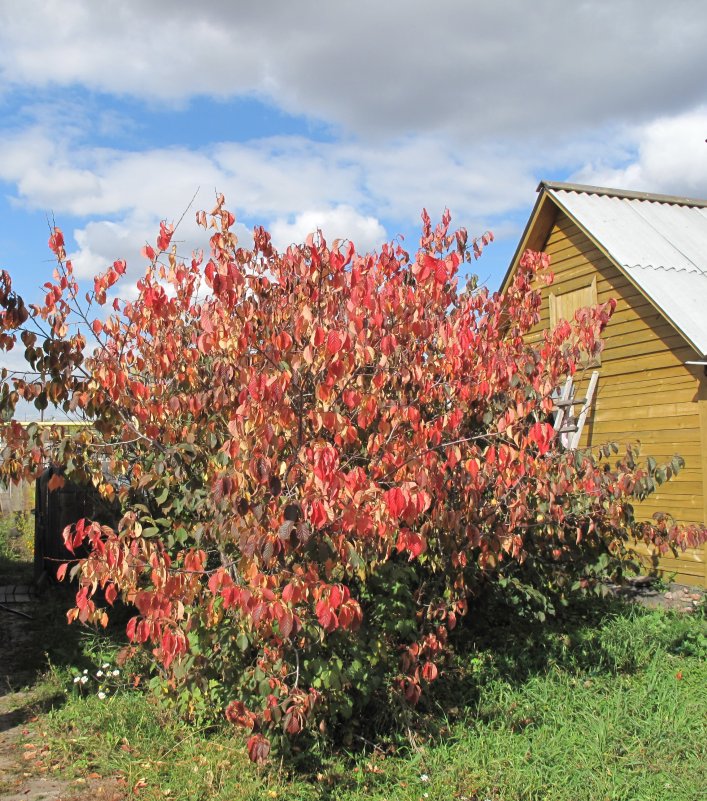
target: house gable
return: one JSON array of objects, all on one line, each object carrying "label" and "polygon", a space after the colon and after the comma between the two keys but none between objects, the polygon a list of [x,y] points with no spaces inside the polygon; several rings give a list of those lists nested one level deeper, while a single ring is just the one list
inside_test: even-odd
[{"label": "house gable", "polygon": [[[556,206],[551,219],[546,207],[535,217],[537,228],[526,229],[525,240],[549,255],[554,282],[548,287],[541,278],[535,285],[542,295],[539,324],[529,333],[529,340],[538,340],[550,325],[550,296],[578,292],[596,284],[597,301],[601,303],[613,298],[617,301],[616,310],[605,332],[594,410],[583,431],[581,446],[597,446],[609,441],[620,443],[640,441],[642,456],[652,456],[659,462],[669,461],[677,452],[687,464],[678,477],[637,507],[637,516],[648,520],[655,512],[669,512],[681,523],[698,523],[707,520],[706,484],[700,415],[704,413],[699,399],[705,383],[700,366],[686,366],[685,361],[695,360],[695,351],[685,338],[599,246],[563,211]],[[662,559],[661,568],[678,574],[682,580],[700,584],[705,582],[705,549]],[[588,368],[579,378],[578,393],[580,397],[592,370]]]},{"label": "house gable", "polygon": [[[692,348],[691,360],[702,359],[707,353],[707,326],[702,309],[707,300],[707,202],[676,197],[634,192],[616,192],[608,189],[542,181],[538,188],[539,195],[521,239],[501,285],[501,292],[506,289],[525,249],[542,251],[558,216],[572,223],[620,272],[642,297],[641,303],[648,302]],[[640,219],[637,230],[626,231],[626,236],[636,238],[642,234],[662,246],[652,259],[644,247],[621,247],[621,227],[612,224],[612,215],[618,214],[619,218]],[[670,221],[680,228],[686,255],[667,241],[666,221]],[[674,218],[677,205],[691,214],[691,218]],[[657,206],[662,210],[638,209],[637,203],[646,207]],[[678,288],[676,296],[666,288],[666,280],[669,287]],[[592,198],[587,210],[581,203],[588,198]],[[698,257],[704,239],[704,257]],[[616,201],[610,208],[606,203]],[[599,197],[602,204],[594,204]],[[670,267],[671,262],[680,266]]]}]

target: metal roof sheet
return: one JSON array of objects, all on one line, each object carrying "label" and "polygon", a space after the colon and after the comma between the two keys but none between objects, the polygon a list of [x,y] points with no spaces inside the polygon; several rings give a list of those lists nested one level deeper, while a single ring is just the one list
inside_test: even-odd
[{"label": "metal roof sheet", "polygon": [[557,185],[545,184],[546,190],[558,203],[623,269],[626,273],[683,334],[702,355],[707,355],[707,209],[704,201],[695,201],[693,205],[686,199],[614,194],[607,190],[592,193],[592,187],[561,188]]}]

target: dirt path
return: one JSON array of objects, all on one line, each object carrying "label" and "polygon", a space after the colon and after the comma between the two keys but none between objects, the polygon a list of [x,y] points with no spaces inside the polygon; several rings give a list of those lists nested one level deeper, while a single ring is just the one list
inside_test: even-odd
[{"label": "dirt path", "polygon": [[669,611],[688,613],[695,611],[705,600],[706,594],[704,590],[694,587],[672,583],[666,586],[658,583],[652,576],[641,576],[630,580],[623,587],[612,586],[611,590],[616,596],[652,609],[660,608]]},{"label": "dirt path", "polygon": [[47,801],[66,801],[73,797],[69,783],[51,776],[51,764],[47,762],[48,753],[37,742],[37,734],[28,705],[33,700],[30,692],[5,693],[0,699],[0,800],[5,801],[39,801],[43,799]]},{"label": "dirt path", "polygon": [[0,801],[122,801],[126,796],[117,787],[113,780],[91,776],[74,780],[63,779],[55,775],[61,766],[59,761],[54,759],[49,747],[44,741],[38,718],[33,715],[34,699],[31,692],[23,691],[3,695],[0,701]]},{"label": "dirt path", "polygon": [[44,665],[44,652],[40,641],[42,602],[29,592],[18,592],[16,586],[0,588],[0,629],[2,645],[0,649],[0,801],[121,801],[125,796],[111,779],[91,777],[75,780],[65,780],[56,775],[60,768],[44,738],[39,713],[51,705],[51,699],[42,698],[31,687],[37,677],[37,666]]}]

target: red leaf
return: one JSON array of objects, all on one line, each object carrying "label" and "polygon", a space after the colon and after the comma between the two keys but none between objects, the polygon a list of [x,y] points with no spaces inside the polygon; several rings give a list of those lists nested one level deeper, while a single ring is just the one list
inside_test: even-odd
[{"label": "red leaf", "polygon": [[404,684],[404,695],[406,700],[412,705],[416,705],[420,698],[422,690],[419,684],[407,679]]},{"label": "red leaf", "polygon": [[311,504],[310,521],[315,528],[319,528],[328,522],[328,518],[325,507],[321,501],[316,500]]},{"label": "red leaf", "polygon": [[157,239],[157,246],[160,251],[165,251],[169,246],[173,233],[174,226],[166,224],[166,220],[160,223],[160,232]]},{"label": "red leaf", "polygon": [[423,536],[415,532],[410,532],[407,539],[407,547],[412,559],[416,558],[426,550],[426,541]]},{"label": "red leaf", "polygon": [[225,572],[223,568],[219,568],[218,570],[213,573],[210,577],[208,581],[208,587],[211,593],[214,595],[217,593],[220,588],[224,578]]},{"label": "red leaf", "polygon": [[55,227],[49,239],[48,243],[51,250],[56,254],[60,249],[64,247],[64,240],[62,232],[60,229]]},{"label": "red leaf", "polygon": [[341,590],[338,585],[332,585],[329,595],[329,603],[333,609],[337,609],[341,603],[343,599],[343,594]]},{"label": "red leaf", "polygon": [[298,708],[290,707],[283,721],[283,726],[286,733],[292,736],[296,735],[303,729],[305,721],[304,715]]},{"label": "red leaf", "polygon": [[443,261],[437,261],[435,268],[435,280],[440,284],[444,284],[448,279],[448,273],[446,265]]},{"label": "red leaf", "polygon": [[288,639],[293,631],[294,620],[292,611],[281,605],[278,605],[276,617],[281,637],[284,639]]},{"label": "red leaf", "polygon": [[250,760],[257,764],[262,764],[266,761],[270,751],[270,743],[264,736],[257,734],[249,737],[247,744],[247,749]]},{"label": "red leaf", "polygon": [[242,701],[237,700],[232,702],[226,707],[225,714],[228,721],[242,728],[252,731],[255,725],[256,719],[255,715],[248,709]]},{"label": "red leaf", "polygon": [[137,625],[140,619],[139,616],[135,616],[128,621],[126,628],[126,632],[127,636],[130,641],[135,641],[137,638]]},{"label": "red leaf", "polygon": [[319,623],[326,631],[330,632],[336,629],[338,625],[338,617],[333,611],[327,599],[321,599],[316,605],[315,610]]},{"label": "red leaf", "polygon": [[278,348],[283,351],[289,350],[292,346],[293,340],[290,334],[286,332],[281,332],[276,339]]},{"label": "red leaf", "polygon": [[426,662],[422,669],[422,675],[426,682],[431,682],[436,678],[438,674],[438,670],[436,666],[433,662]]},{"label": "red leaf", "polygon": [[554,437],[554,428],[548,423],[543,423],[537,422],[529,429],[528,440],[536,444],[540,455],[544,455],[550,449],[550,445]]},{"label": "red leaf", "polygon": [[394,487],[386,492],[383,497],[391,516],[396,519],[400,518],[407,506],[407,499],[404,491],[397,487]]},{"label": "red leaf", "polygon": [[106,586],[105,591],[105,597],[107,602],[112,606],[117,598],[117,591],[115,586],[112,582]]},{"label": "red leaf", "polygon": [[297,600],[298,592],[295,584],[290,581],[283,589],[282,594],[282,598],[285,603],[289,603]]},{"label": "red leaf", "polygon": [[327,343],[326,347],[328,355],[334,355],[340,351],[343,345],[343,340],[338,331],[329,331],[327,338]]}]

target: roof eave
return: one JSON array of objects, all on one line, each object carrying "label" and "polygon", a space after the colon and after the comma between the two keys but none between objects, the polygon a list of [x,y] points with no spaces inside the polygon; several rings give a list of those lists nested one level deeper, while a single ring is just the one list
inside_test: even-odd
[{"label": "roof eave", "polygon": [[505,292],[512,276],[516,269],[522,255],[528,249],[531,236],[535,239],[546,237],[554,220],[555,212],[558,207],[556,202],[547,192],[542,182],[537,189],[539,194],[509,266],[502,280],[499,292]]}]

